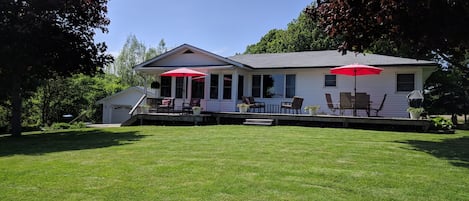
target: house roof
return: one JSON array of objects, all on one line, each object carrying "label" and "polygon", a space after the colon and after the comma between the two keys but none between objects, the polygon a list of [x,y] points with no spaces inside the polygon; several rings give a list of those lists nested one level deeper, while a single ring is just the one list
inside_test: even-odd
[{"label": "house roof", "polygon": [[[130,91],[137,91],[143,94],[145,93],[145,88],[141,86],[133,86],[135,87],[130,87],[124,90],[118,92],[106,97],[101,99],[96,102],[96,104],[102,104],[106,101],[118,96],[122,94],[128,93]],[[147,94],[151,96],[155,96],[154,92],[151,90],[147,88]]]},{"label": "house roof", "polygon": [[255,69],[275,69],[290,68],[335,67],[356,63],[374,66],[378,66],[382,67],[389,66],[407,66],[411,65],[426,66],[434,66],[437,64],[433,61],[421,60],[373,54],[355,54],[350,52],[345,55],[343,55],[336,50],[326,50],[324,51],[307,51],[303,52],[281,53],[255,54],[236,55],[228,58],[230,59],[248,66]]},{"label": "house roof", "polygon": [[[146,61],[135,66],[133,68],[138,71],[139,70],[151,68],[165,68],[194,67],[225,67],[230,66],[245,67],[242,63],[229,59],[199,48],[193,46],[188,44],[183,44],[171,50]],[[219,61],[212,64],[202,65],[201,66],[188,64],[176,65],[170,65],[164,64],[162,65],[158,62],[175,55],[189,53],[193,53],[195,52],[207,56],[217,61]]]}]

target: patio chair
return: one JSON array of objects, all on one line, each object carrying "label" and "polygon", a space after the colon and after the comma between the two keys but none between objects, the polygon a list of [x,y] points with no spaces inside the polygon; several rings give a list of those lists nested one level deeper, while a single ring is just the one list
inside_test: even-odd
[{"label": "patio chair", "polygon": [[331,95],[330,93],[326,93],[325,95],[328,108],[333,112],[334,115],[337,109],[341,109],[340,108],[338,103],[334,104],[332,100]]},{"label": "patio chair", "polygon": [[292,109],[296,114],[302,113],[300,112],[302,105],[304,99],[300,97],[296,96],[294,96],[292,102],[281,102],[281,110],[284,111],[289,110],[291,113]]},{"label": "patio chair", "polygon": [[379,110],[380,112],[383,108],[385,100],[386,100],[387,94],[384,94],[384,96],[378,108],[371,108],[369,109],[375,111],[375,116],[378,117]]},{"label": "patio chair", "polygon": [[250,96],[242,96],[242,102],[249,105],[249,109],[257,109],[257,112],[260,112],[260,109],[263,109],[265,113],[265,103],[263,102],[258,102],[254,100],[254,97]]},{"label": "patio chair", "polygon": [[345,110],[348,109],[353,109],[352,98],[351,92],[340,92],[340,104],[339,106],[340,114],[343,115]]},{"label": "patio chair", "polygon": [[163,98],[160,105],[158,105],[158,112],[162,111],[169,112],[174,111],[174,98],[170,97],[165,97],[167,98]]},{"label": "patio chair", "polygon": [[192,107],[197,106],[201,107],[200,106],[201,99],[199,98],[192,98],[191,97],[190,102],[186,103],[183,103],[182,108],[183,111],[186,112],[190,112],[192,111]]},{"label": "patio chair", "polygon": [[367,116],[370,116],[370,97],[368,94],[364,93],[356,93],[355,96],[354,106],[355,114],[353,115],[356,115],[356,110],[365,110],[367,114]]}]

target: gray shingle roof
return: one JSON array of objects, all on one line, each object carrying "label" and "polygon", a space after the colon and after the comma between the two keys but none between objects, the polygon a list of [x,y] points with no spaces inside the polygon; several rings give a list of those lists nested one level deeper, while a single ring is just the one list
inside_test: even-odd
[{"label": "gray shingle roof", "polygon": [[310,51],[302,52],[282,53],[260,54],[254,54],[236,55],[228,58],[234,61],[248,65],[253,68],[300,68],[323,67],[336,67],[356,63],[374,66],[405,66],[409,65],[428,66],[435,66],[436,62],[424,60],[419,60],[397,57],[372,54],[356,54],[352,52],[348,52],[345,56],[336,50],[326,50],[324,51]]}]

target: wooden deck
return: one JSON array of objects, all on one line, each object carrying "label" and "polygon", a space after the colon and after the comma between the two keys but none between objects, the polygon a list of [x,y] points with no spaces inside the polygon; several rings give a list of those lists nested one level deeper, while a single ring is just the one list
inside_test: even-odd
[{"label": "wooden deck", "polygon": [[431,120],[413,120],[406,118],[363,117],[324,115],[316,115],[312,116],[305,114],[290,114],[268,113],[250,113],[228,112],[222,112],[220,113],[207,113],[196,116],[185,113],[157,113],[139,114],[132,116],[132,118],[123,123],[122,126],[139,125],[202,125],[225,124],[242,124],[247,119],[272,119],[275,125],[294,125],[307,126],[330,127],[357,128],[379,130],[407,130],[423,132],[427,132],[431,125]]}]

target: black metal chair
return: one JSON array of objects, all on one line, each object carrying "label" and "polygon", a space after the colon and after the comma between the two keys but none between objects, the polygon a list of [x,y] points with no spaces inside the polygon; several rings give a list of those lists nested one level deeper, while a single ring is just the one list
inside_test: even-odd
[{"label": "black metal chair", "polygon": [[197,106],[201,107],[200,106],[201,99],[199,98],[191,98],[190,102],[186,103],[183,103],[182,108],[183,111],[186,112],[190,112],[192,111],[192,107]]},{"label": "black metal chair", "polygon": [[384,94],[384,96],[381,102],[381,103],[378,108],[371,108],[369,109],[375,111],[375,116],[378,117],[378,114],[383,108],[385,100],[386,100],[387,94]]},{"label": "black metal chair", "polygon": [[340,114],[343,115],[344,115],[345,110],[349,109],[353,109],[352,96],[350,92],[340,92],[340,109]]},{"label": "black metal chair", "polygon": [[332,100],[331,95],[330,93],[326,93],[325,96],[328,108],[333,112],[334,115],[337,109],[341,109],[340,108],[338,103],[334,104]]},{"label": "black metal chair", "polygon": [[281,110],[283,111],[289,110],[289,111],[293,110],[296,114],[302,113],[300,112],[302,105],[304,99],[300,97],[296,96],[294,96],[292,102],[281,102]]},{"label": "black metal chair", "polygon": [[252,110],[257,109],[257,113],[258,111],[259,113],[262,108],[265,113],[265,103],[263,102],[258,102],[254,100],[254,97],[250,96],[243,96],[242,98],[242,102],[249,105],[249,110],[254,109]]},{"label": "black metal chair", "polygon": [[165,97],[167,98],[163,98],[160,105],[158,105],[158,112],[162,111],[167,112],[173,112],[174,110],[174,101],[175,99],[171,97]]}]

